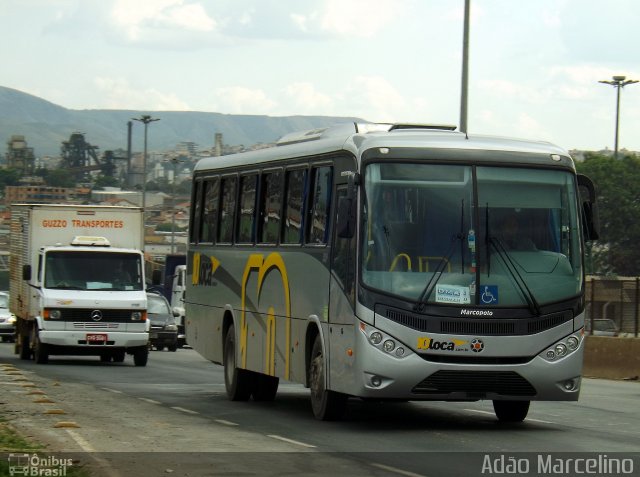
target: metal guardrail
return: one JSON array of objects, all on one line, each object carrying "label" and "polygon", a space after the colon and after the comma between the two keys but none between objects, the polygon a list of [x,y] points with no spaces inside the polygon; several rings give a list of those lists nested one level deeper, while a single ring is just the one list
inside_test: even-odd
[{"label": "metal guardrail", "polygon": [[616,323],[622,336],[631,336],[638,337],[640,325],[640,277],[622,277],[612,278],[608,277],[588,276],[586,283],[586,319],[611,319]]}]

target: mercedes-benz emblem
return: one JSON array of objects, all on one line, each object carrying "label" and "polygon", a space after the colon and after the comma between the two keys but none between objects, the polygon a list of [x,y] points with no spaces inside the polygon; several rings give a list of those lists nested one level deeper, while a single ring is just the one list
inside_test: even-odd
[{"label": "mercedes-benz emblem", "polygon": [[99,321],[101,320],[103,316],[101,311],[99,310],[93,310],[91,313],[91,319],[94,321]]}]

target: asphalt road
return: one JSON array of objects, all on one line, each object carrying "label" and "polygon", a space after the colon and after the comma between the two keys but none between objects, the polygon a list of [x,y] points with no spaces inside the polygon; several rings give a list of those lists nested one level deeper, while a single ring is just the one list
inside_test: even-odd
[{"label": "asphalt road", "polygon": [[[634,460],[634,475],[640,475],[640,411],[640,382],[585,379],[580,401],[568,403],[533,402],[526,422],[519,424],[498,424],[490,402],[464,403],[421,402],[401,403],[375,403],[352,399],[345,419],[340,422],[319,422],[312,416],[307,389],[297,384],[281,383],[275,402],[230,402],[226,398],[222,368],[204,360],[192,349],[180,349],[176,352],[152,351],[146,368],[134,367],[130,356],[122,364],[102,363],[95,357],[51,357],[48,365],[37,365],[31,361],[22,361],[12,354],[12,344],[1,344],[0,362],[18,368],[28,375],[51,382],[73,384],[74,389],[84,389],[109,402],[102,412],[118,420],[118,403],[136,403],[146,406],[144,412],[159,413],[174,422],[163,446],[163,452],[200,451],[180,436],[199,436],[196,441],[231,438],[231,433],[238,433],[236,452],[264,452],[258,459],[260,471],[253,470],[245,475],[282,474],[282,469],[268,459],[286,452],[289,475],[309,474],[310,463],[316,474],[319,468],[331,475],[403,475],[408,477],[446,475],[499,475],[497,465],[506,458],[532,460],[551,458],[565,459],[576,453],[607,459],[623,453]],[[203,435],[189,425],[203,422],[206,430]],[[90,441],[92,450],[100,452],[108,449]],[[208,473],[185,473],[176,475],[221,475],[212,471]],[[329,465],[340,465],[344,473],[331,471]],[[571,469],[557,468],[572,476]],[[252,457],[238,459],[247,463]]]}]

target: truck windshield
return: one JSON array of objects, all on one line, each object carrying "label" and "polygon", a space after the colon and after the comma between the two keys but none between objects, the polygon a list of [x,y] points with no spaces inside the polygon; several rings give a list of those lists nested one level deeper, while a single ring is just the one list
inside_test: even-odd
[{"label": "truck windshield", "polygon": [[537,313],[540,305],[574,297],[581,292],[582,254],[574,176],[569,171],[456,165],[394,163],[372,163],[366,167],[364,188],[366,196],[363,225],[362,279],[366,286],[422,304],[527,307]]},{"label": "truck windshield", "polygon": [[44,263],[44,287],[52,289],[93,290],[143,290],[143,279],[141,258],[139,254],[129,253],[122,253],[89,251],[49,251],[46,255]]}]

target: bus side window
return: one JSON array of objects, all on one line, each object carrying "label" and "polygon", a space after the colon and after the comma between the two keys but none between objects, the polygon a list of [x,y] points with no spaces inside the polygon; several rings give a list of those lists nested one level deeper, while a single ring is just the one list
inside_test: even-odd
[{"label": "bus side window", "polygon": [[260,228],[259,232],[260,236],[259,242],[263,243],[269,243],[273,244],[277,243],[280,228],[280,224],[282,200],[282,175],[281,171],[265,172],[262,175],[260,210]]},{"label": "bus side window", "polygon": [[219,184],[219,180],[217,177],[208,179],[204,182],[204,198],[202,206],[202,219],[200,223],[200,243],[210,243],[214,242],[216,235],[216,229],[218,210],[219,198],[218,200]]},{"label": "bus side window", "polygon": [[303,211],[305,204],[305,196],[306,184],[308,173],[308,169],[294,169],[286,172],[285,187],[285,217],[282,232],[282,243],[293,244],[302,244],[303,217]]},{"label": "bus side window", "polygon": [[308,238],[307,243],[314,244],[322,244],[327,243],[328,225],[328,221],[331,199],[332,173],[332,167],[328,166],[313,168],[311,193],[312,203],[309,211]]},{"label": "bus side window", "polygon": [[237,243],[253,243],[255,238],[255,224],[256,194],[258,174],[252,174],[250,175],[242,176],[240,182],[239,217],[237,235]]},{"label": "bus side window", "polygon": [[237,180],[236,176],[222,177],[222,188],[221,186],[222,195],[218,233],[218,242],[232,243],[233,239],[233,226],[235,218],[236,202],[236,188]]},{"label": "bus side window", "polygon": [[192,194],[192,205],[191,215],[190,238],[190,243],[197,243],[198,234],[201,224],[202,217],[200,216],[201,208],[201,201],[202,181],[199,180],[194,183]]}]

